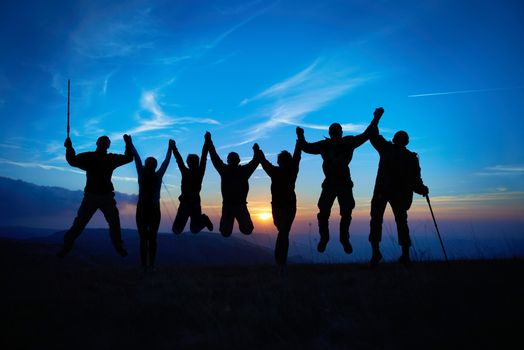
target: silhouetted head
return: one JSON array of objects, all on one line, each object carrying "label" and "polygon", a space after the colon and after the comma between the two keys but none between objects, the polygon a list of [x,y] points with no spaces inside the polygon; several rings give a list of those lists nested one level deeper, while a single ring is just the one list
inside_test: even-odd
[{"label": "silhouetted head", "polygon": [[334,140],[340,140],[338,139],[342,138],[342,128],[340,124],[338,123],[332,123],[329,128],[329,132],[330,138]]},{"label": "silhouetted head", "polygon": [[186,159],[189,169],[194,169],[198,168],[199,162],[199,156],[195,154],[189,154]]},{"label": "silhouetted head", "polygon": [[145,161],[145,167],[144,165],[145,170],[149,172],[153,172],[156,170],[157,164],[157,160],[153,157],[148,157]]},{"label": "silhouetted head", "polygon": [[407,132],[401,130],[401,131],[396,132],[393,138],[393,143],[396,145],[402,146],[404,147],[408,145],[409,141],[409,137],[407,133]]},{"label": "silhouetted head", "polygon": [[292,156],[288,151],[284,150],[279,153],[277,158],[277,162],[280,167],[288,167],[292,162]]},{"label": "silhouetted head", "polygon": [[238,154],[239,153],[234,152],[230,152],[227,157],[227,161],[228,165],[237,166],[240,162],[240,158]]},{"label": "silhouetted head", "polygon": [[97,147],[97,149],[105,151],[110,147],[111,142],[108,136],[102,136],[98,138],[96,143]]}]

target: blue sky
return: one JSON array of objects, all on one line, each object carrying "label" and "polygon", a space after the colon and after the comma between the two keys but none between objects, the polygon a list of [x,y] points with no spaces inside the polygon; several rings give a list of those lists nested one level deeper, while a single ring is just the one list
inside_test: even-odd
[{"label": "blue sky", "polygon": [[[521,18],[524,5],[518,1],[253,1],[81,1],[11,2],[3,5],[0,15],[0,91],[0,176],[77,190],[83,188],[86,178],[65,162],[63,143],[66,129],[67,79],[71,79],[71,136],[77,152],[93,150],[97,136],[105,134],[112,138],[111,152],[123,152],[122,134],[130,132],[141,155],[163,158],[169,137],[176,140],[183,155],[200,152],[204,131],[209,130],[222,157],[235,150],[245,159],[252,157],[252,142],[258,142],[272,162],[280,150],[293,148],[297,124],[305,128],[306,139],[313,141],[327,136],[326,126],[335,121],[343,124],[345,134],[359,133],[364,129],[377,105],[386,108],[380,127],[388,140],[399,128],[407,131],[412,139],[408,147],[419,154],[424,179],[441,217],[452,219],[517,219],[524,210],[524,144],[521,105],[524,95],[524,23]],[[355,213],[366,219],[379,157],[369,143],[356,150],[351,166],[358,206]],[[297,185],[299,211],[297,221],[313,221],[322,178],[320,158],[316,156],[304,155]],[[269,178],[259,169],[251,178],[250,208],[255,216],[270,209]],[[221,201],[218,175],[209,162],[202,194],[204,209],[217,217]],[[131,164],[115,171],[114,184],[119,192],[138,193],[135,169]],[[175,209],[181,180],[174,159],[164,180],[167,186],[162,195]],[[414,203],[413,214],[428,215],[423,199]]]}]

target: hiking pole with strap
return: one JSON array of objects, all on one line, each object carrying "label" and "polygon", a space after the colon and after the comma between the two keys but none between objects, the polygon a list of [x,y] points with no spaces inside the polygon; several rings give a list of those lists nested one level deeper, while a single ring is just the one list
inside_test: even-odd
[{"label": "hiking pole with strap", "polygon": [[430,210],[431,214],[436,230],[445,259],[446,262],[448,262],[448,260],[444,245],[438,228],[437,224],[432,208],[429,197],[429,195],[427,195],[425,196]]},{"label": "hiking pole with strap", "polygon": [[68,78],[68,97],[67,114],[67,138],[69,138],[70,134],[70,81]]}]

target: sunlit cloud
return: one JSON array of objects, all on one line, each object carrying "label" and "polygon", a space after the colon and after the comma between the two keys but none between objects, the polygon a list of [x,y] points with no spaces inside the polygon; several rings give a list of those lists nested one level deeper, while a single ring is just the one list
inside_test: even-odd
[{"label": "sunlit cloud", "polygon": [[517,89],[521,89],[523,87],[509,87],[505,88],[496,88],[480,89],[458,90],[454,91],[436,92],[417,94],[408,95],[408,97],[412,98],[417,97],[423,97],[440,96],[444,95],[463,94],[473,93],[486,92],[491,92],[509,90]]}]

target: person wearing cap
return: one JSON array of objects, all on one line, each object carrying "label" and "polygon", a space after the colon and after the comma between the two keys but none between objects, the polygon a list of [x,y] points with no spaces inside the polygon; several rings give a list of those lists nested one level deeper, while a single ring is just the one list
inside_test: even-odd
[{"label": "person wearing cap", "polygon": [[342,126],[338,123],[332,123],[329,128],[329,138],[317,142],[311,143],[306,142],[303,129],[297,127],[297,136],[301,147],[304,152],[310,154],[321,155],[323,160],[322,167],[325,177],[322,186],[322,191],[318,203],[319,211],[317,215],[320,238],[317,248],[317,252],[324,252],[329,240],[329,220],[331,209],[335,199],[338,199],[341,217],[339,238],[344,250],[346,254],[351,254],[353,250],[352,246],[349,240],[349,229],[352,218],[352,212],[355,206],[355,202],[352,189],[353,185],[350,173],[349,164],[353,156],[354,150],[366,142],[369,138],[369,126],[363,133],[353,136],[343,136]]},{"label": "person wearing cap", "polygon": [[421,176],[421,171],[417,154],[408,150],[406,147],[409,143],[409,137],[406,131],[397,131],[391,141],[387,141],[383,136],[379,134],[378,123],[383,112],[382,107],[373,121],[370,136],[370,142],[379,154],[380,158],[371,205],[371,214],[369,239],[372,249],[371,266],[375,266],[383,259],[379,246],[382,236],[382,226],[385,209],[389,202],[392,209],[396,223],[398,236],[398,242],[402,249],[402,254],[398,261],[406,265],[411,265],[409,251],[411,244],[407,219],[407,213],[413,201],[413,192],[425,196],[429,193],[428,187],[424,185]]}]

